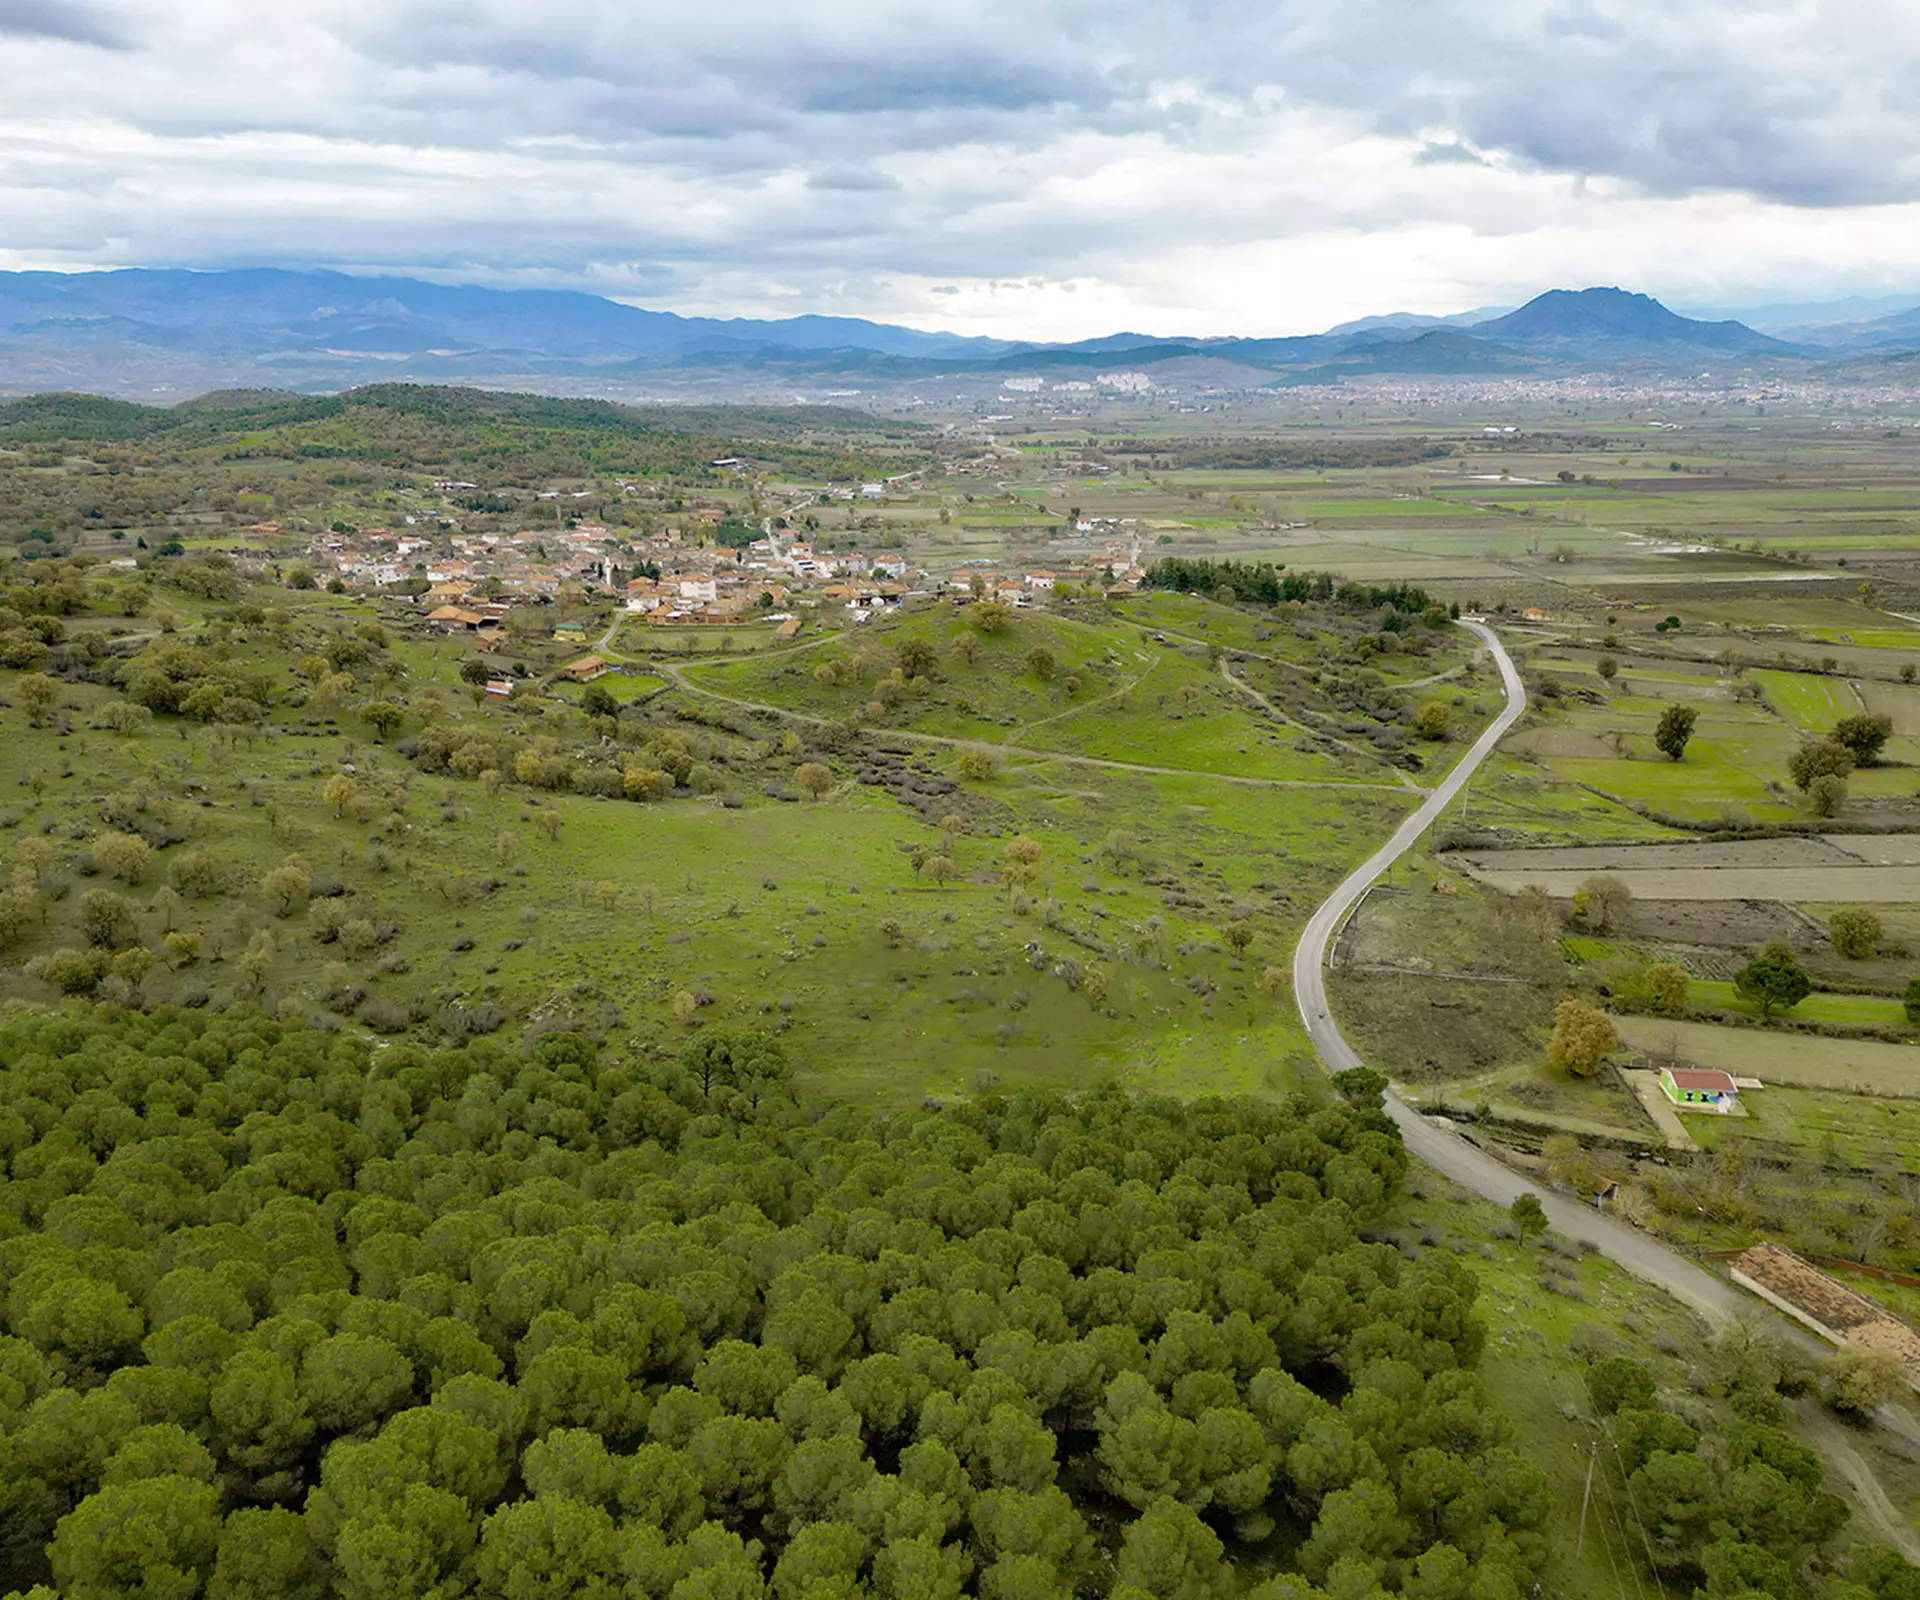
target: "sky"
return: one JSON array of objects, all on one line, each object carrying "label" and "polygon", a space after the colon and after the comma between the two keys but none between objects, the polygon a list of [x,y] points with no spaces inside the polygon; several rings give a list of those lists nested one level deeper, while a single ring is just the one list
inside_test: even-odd
[{"label": "sky", "polygon": [[683,314],[777,316],[817,311],[1011,338],[1074,338],[1113,332],[1302,333],[1370,313],[1517,304],[1542,289],[1618,283],[1685,308],[1920,291],[1919,7],[1906,0],[729,0],[706,6],[618,0],[0,0],[0,268],[326,266],[476,283],[583,288]]}]

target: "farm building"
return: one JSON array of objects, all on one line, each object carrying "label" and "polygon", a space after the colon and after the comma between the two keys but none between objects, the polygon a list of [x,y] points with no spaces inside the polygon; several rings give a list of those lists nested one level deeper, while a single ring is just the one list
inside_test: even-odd
[{"label": "farm building", "polygon": [[514,692],[515,682],[510,678],[491,678],[485,683],[484,690],[487,695],[500,698],[510,698]]},{"label": "farm building", "polygon": [[1885,1309],[1784,1248],[1765,1241],[1746,1250],[1731,1262],[1731,1277],[1736,1282],[1835,1345],[1856,1348],[1880,1348],[1893,1352],[1910,1384],[1920,1389],[1920,1333]]},{"label": "farm building", "polygon": [[610,670],[607,662],[597,655],[588,655],[567,664],[561,669],[564,676],[574,682],[590,682],[603,676]]},{"label": "farm building", "polygon": [[1730,1113],[1737,1107],[1738,1086],[1731,1076],[1723,1071],[1666,1067],[1660,1073],[1660,1087],[1676,1106],[1691,1110]]}]

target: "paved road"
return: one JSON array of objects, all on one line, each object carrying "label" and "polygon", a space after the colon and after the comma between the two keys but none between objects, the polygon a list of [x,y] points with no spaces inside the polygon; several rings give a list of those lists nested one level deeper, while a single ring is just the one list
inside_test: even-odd
[{"label": "paved road", "polygon": [[[1387,1095],[1387,1111],[1401,1129],[1408,1152],[1464,1187],[1504,1207],[1523,1191],[1537,1195],[1554,1230],[1569,1239],[1589,1241],[1625,1269],[1663,1289],[1711,1323],[1722,1325],[1756,1312],[1755,1303],[1738,1290],[1629,1225],[1560,1194],[1537,1187],[1457,1133],[1420,1115],[1396,1095]],[[1293,958],[1293,984],[1301,1014],[1318,1054],[1331,1072],[1362,1065],[1361,1058],[1340,1032],[1329,1011],[1324,981],[1325,954],[1335,933],[1360,897],[1437,819],[1527,707],[1525,688],[1508,654],[1490,627],[1474,622],[1463,622],[1490,650],[1501,672],[1508,704],[1467,753],[1380,849],[1337,887],[1308,922]]]}]

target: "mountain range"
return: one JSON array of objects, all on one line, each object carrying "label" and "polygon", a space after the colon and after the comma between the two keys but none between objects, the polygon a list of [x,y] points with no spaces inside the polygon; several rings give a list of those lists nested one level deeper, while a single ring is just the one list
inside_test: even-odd
[{"label": "mountain range", "polygon": [[[1782,338],[1737,320],[1682,317],[1650,297],[1609,287],[1547,291],[1514,310],[1491,308],[1444,318],[1397,312],[1344,323],[1322,334],[1277,338],[1187,338],[1121,333],[1071,343],[1038,344],[929,332],[853,318],[809,316],[770,320],[685,317],[575,291],[495,289],[324,271],[131,269],[85,273],[0,272],[0,391],[71,389],[150,396],[235,386],[327,391],[378,380],[516,382],[570,392],[693,391],[762,395],[846,380],[866,388],[974,378],[996,387],[1021,376],[1094,382],[1122,370],[1142,370],[1167,387],[1280,387],[1379,376],[1547,375],[1601,369],[1685,371],[1796,368],[1839,359],[1871,368],[1876,360],[1920,349],[1920,303],[1856,320],[1810,317]],[[1793,307],[1775,307],[1775,319],[1791,322]],[[1888,301],[1860,303],[1878,313]]]}]

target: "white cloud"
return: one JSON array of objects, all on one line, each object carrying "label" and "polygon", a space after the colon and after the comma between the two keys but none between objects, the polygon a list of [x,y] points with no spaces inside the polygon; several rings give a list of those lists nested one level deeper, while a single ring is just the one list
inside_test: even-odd
[{"label": "white cloud", "polygon": [[1294,332],[1385,309],[1452,310],[1605,280],[1681,299],[1780,298],[1908,288],[1920,193],[1920,133],[1908,89],[1920,59],[1920,11],[1897,0],[1753,0],[1734,24],[1713,0],[1109,0],[740,0],[719,11],[632,0],[168,0],[95,5],[0,0],[10,71],[0,90],[0,258],[16,265],[326,264],[502,283],[573,284],[672,309],[723,314],[857,313],[976,332],[1068,337],[1107,331]]}]

